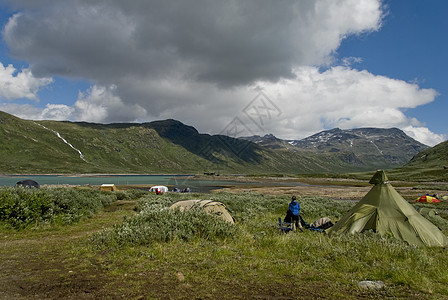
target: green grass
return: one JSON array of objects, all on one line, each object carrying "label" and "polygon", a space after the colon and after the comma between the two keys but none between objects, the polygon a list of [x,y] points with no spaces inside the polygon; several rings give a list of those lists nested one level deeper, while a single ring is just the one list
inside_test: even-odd
[{"label": "green grass", "polygon": [[[410,289],[418,294],[429,295],[448,295],[448,291],[444,283],[448,278],[448,271],[439,267],[447,264],[448,260],[441,249],[418,248],[387,237],[380,237],[372,233],[361,234],[353,236],[328,237],[319,233],[308,231],[297,233],[279,234],[276,224],[276,219],[284,214],[289,198],[246,193],[240,195],[220,193],[207,197],[224,202],[234,214],[237,221],[236,230],[231,237],[227,236],[223,239],[210,239],[199,235],[191,239],[173,238],[166,242],[159,240],[141,242],[138,237],[121,244],[121,250],[115,250],[110,253],[113,257],[126,257],[128,267],[118,265],[115,271],[119,277],[121,272],[129,272],[128,266],[139,265],[154,269],[158,272],[171,274],[170,278],[174,279],[176,272],[181,272],[188,282],[206,286],[237,279],[243,282],[252,282],[256,277],[258,282],[268,285],[274,281],[283,286],[292,278],[306,284],[317,285],[323,283],[330,285],[335,282],[345,287],[354,287],[359,280],[383,280],[388,286],[386,294],[403,293],[402,288]],[[338,219],[354,203],[314,197],[300,197],[304,219],[311,221],[324,216]],[[140,200],[139,206],[144,210],[160,209],[163,202],[167,204],[180,197],[160,199],[149,195]],[[148,233],[140,227],[131,228],[127,219],[122,225],[118,225],[107,233],[134,229],[136,234],[144,235]],[[112,245],[105,240],[103,236],[99,235],[92,238],[96,245],[102,242],[110,250]],[[331,297],[337,297],[337,290],[327,291]],[[179,229],[164,225],[168,233]],[[448,230],[448,222],[444,220],[444,231]],[[167,217],[169,223],[174,219]],[[137,220],[141,217],[133,216]]]},{"label": "green grass", "polygon": [[[70,242],[57,242],[58,254],[53,253],[51,257],[45,257],[55,241],[49,239],[46,243],[37,238],[52,232],[49,228],[17,231],[0,227],[2,239],[7,243],[19,240],[28,241],[39,256],[40,264],[48,268],[44,275],[66,282],[66,293],[74,292],[75,278],[84,278],[96,285],[87,287],[93,295],[110,298],[147,299],[175,298],[194,299],[303,298],[351,299],[364,298],[408,298],[439,299],[448,298],[448,271],[445,267],[448,263],[446,249],[409,246],[390,237],[381,237],[373,233],[329,237],[321,233],[308,231],[283,234],[278,231],[277,218],[284,217],[289,201],[289,196],[260,195],[255,193],[177,194],[156,195],[147,193],[135,193],[136,204],[134,212],[126,210],[122,213],[127,216],[120,220],[119,210],[107,213],[107,206],[93,217],[54,231],[53,235],[65,236]],[[224,202],[236,219],[236,226],[229,225],[197,212],[183,214],[162,209],[173,202],[186,198],[193,199],[212,199]],[[304,219],[309,222],[327,216],[337,221],[355,202],[315,197],[299,197]],[[364,280],[382,280],[387,288],[377,291],[364,291],[357,288],[357,282]],[[447,214],[442,214],[438,225],[447,235],[448,227]],[[5,263],[14,253],[11,248],[0,256]],[[33,280],[40,282],[45,279],[34,273]],[[73,242],[70,236],[80,236],[80,232],[87,232]],[[448,206],[445,202],[438,209],[445,212]],[[424,204],[425,207],[437,207],[432,204]],[[55,256],[60,254],[59,265]]]},{"label": "green grass", "polygon": [[416,185],[412,188],[419,190],[424,190],[428,189],[435,190],[444,191],[448,191],[448,185],[444,184],[432,184],[430,185]]}]

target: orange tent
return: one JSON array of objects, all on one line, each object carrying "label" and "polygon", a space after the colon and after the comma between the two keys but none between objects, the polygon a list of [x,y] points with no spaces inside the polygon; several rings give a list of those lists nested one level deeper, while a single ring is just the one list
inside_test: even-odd
[{"label": "orange tent", "polygon": [[431,196],[425,195],[424,195],[420,197],[415,201],[418,202],[435,203],[439,202],[441,201],[436,198]]}]

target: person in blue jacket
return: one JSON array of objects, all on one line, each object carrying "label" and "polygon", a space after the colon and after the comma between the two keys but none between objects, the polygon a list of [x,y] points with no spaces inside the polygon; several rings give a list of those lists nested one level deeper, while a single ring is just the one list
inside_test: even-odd
[{"label": "person in blue jacket", "polygon": [[291,201],[289,204],[286,216],[284,220],[284,222],[289,223],[295,222],[296,226],[296,227],[301,229],[303,224],[302,225],[303,220],[300,215],[300,205],[296,198],[296,196],[292,196]]}]

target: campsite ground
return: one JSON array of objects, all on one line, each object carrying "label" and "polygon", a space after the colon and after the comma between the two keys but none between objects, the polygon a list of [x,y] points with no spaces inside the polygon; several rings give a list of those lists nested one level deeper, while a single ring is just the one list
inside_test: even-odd
[{"label": "campsite ground", "polygon": [[[215,272],[207,270],[216,267],[215,262],[210,259],[209,254],[200,252],[201,245],[193,245],[195,260],[182,256],[183,261],[176,261],[176,252],[189,250],[182,244],[166,244],[159,249],[143,250],[130,247],[125,254],[111,251],[93,252],[83,250],[83,244],[93,233],[120,223],[123,217],[134,214],[135,201],[117,201],[101,213],[76,225],[38,230],[12,231],[0,227],[0,299],[195,299],[302,299],[410,298],[432,299],[432,290],[422,291],[411,289],[405,284],[381,291],[362,291],[351,286],[325,280],[314,280],[311,274],[302,274],[298,281],[273,277],[262,270],[269,267],[255,263],[245,266],[245,249],[226,249],[225,245],[219,251],[228,252],[230,260],[241,261],[242,268],[248,268],[246,276],[241,269],[243,279],[227,277],[223,274],[216,274],[217,279],[207,277]],[[254,186],[249,183],[245,186],[229,187],[220,190],[235,193],[251,191],[263,194],[310,196],[319,196],[337,199],[360,200],[371,187],[363,182],[354,180],[314,179],[306,179],[309,186],[273,186],[272,182],[278,180],[285,183],[285,179],[262,179],[270,182],[269,186]],[[412,189],[413,184],[405,183],[396,183],[396,189],[407,199],[415,199],[419,194],[441,192],[436,189]],[[194,272],[205,272],[203,283],[188,278],[202,278]],[[231,274],[234,270],[223,270]],[[158,256],[161,251],[166,256]],[[181,272],[182,268],[190,270]],[[436,298],[442,297],[437,293]],[[297,292],[300,284],[300,293]]]}]

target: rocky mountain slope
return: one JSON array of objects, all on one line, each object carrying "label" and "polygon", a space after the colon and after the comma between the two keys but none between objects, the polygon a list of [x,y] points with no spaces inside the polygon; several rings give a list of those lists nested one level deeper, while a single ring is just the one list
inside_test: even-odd
[{"label": "rocky mountain slope", "polygon": [[343,130],[337,128],[331,130],[323,131],[301,140],[281,140],[270,134],[263,137],[257,136],[243,138],[259,145],[273,149],[287,149],[291,151],[306,151],[321,154],[325,153],[344,154],[346,155],[347,162],[356,165],[365,165],[382,167],[403,165],[409,161],[413,156],[429,147],[413,139],[397,128],[386,129],[374,128],[366,128]]}]

